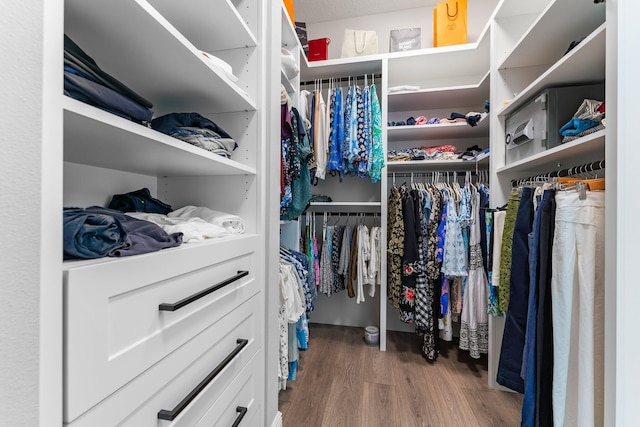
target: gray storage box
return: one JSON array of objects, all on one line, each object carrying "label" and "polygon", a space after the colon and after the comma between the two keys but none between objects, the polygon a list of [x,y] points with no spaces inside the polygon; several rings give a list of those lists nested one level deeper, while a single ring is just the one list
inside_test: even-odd
[{"label": "gray storage box", "polygon": [[604,84],[590,84],[586,85],[552,88],[545,89],[539,93],[528,102],[510,115],[506,117],[505,127],[506,131],[505,138],[506,148],[506,161],[507,165],[534,155],[561,144],[562,138],[558,130],[569,121],[585,99],[604,100]]}]

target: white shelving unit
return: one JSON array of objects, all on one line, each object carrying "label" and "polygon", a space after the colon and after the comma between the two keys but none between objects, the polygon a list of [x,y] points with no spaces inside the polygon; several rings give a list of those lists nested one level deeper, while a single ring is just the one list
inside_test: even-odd
[{"label": "white shelving unit", "polygon": [[[63,265],[65,305],[64,420],[70,426],[127,424],[139,426],[158,425],[160,410],[173,408],[226,359],[227,363],[176,417],[174,423],[193,426],[197,422],[232,425],[236,419],[236,406],[247,406],[247,419],[258,425],[271,424],[276,407],[265,385],[267,359],[275,358],[266,342],[267,282],[275,267],[267,265],[268,230],[275,227],[275,219],[263,213],[273,204],[270,174],[278,174],[271,166],[270,119],[272,96],[268,90],[278,82],[278,75],[267,70],[276,56],[266,23],[274,5],[250,0],[229,0],[173,2],[164,0],[140,0],[113,3],[64,0],[65,32],[105,71],[153,103],[154,118],[169,113],[196,112],[219,125],[232,136],[239,146],[228,159],[66,96],[62,98],[64,141],[64,203],[86,207],[103,200],[105,207],[112,195],[148,187],[153,195],[176,209],[189,204],[241,216],[247,232],[131,257],[65,261]],[[158,309],[160,303],[178,301],[217,285],[176,314]],[[219,57],[232,67],[236,82],[207,59],[202,52]],[[222,398],[225,391],[233,389],[235,394]]]},{"label": "white shelving unit", "polygon": [[[491,106],[502,106],[491,118],[491,172],[492,206],[502,206],[508,199],[512,180],[546,173],[604,159],[608,140],[606,129],[507,165],[505,159],[505,119],[540,91],[548,87],[566,86],[605,81],[605,59],[606,29],[604,5],[587,3],[576,0],[543,0],[523,3],[513,0],[502,1],[495,15],[491,53]],[[495,382],[504,325],[504,318],[490,317],[489,381],[493,388],[502,388]],[[570,42],[585,37],[582,41],[569,52],[565,54]]]},{"label": "white shelving unit", "polygon": [[[381,81],[375,80],[383,110],[382,116],[383,124],[392,119],[405,121],[408,116],[449,117],[451,111],[458,111],[465,114],[471,111],[484,111],[484,101],[489,99],[490,34],[488,22],[475,26],[483,29],[476,40],[468,44],[395,53],[388,53],[355,58],[344,58],[313,62],[301,61],[301,78],[305,81],[335,77],[357,77],[360,84],[364,74],[382,74]],[[373,200],[363,200],[371,197],[371,192],[349,187],[347,198],[343,185],[333,181],[318,186],[318,191],[340,201],[320,204],[313,203],[309,210],[317,212],[381,212],[381,222],[383,246],[382,250],[386,253],[386,217],[388,192],[390,176],[393,172],[401,173],[439,171],[470,171],[489,168],[489,157],[479,161],[430,161],[388,162]],[[477,126],[472,127],[465,123],[394,127],[383,125],[383,142],[385,151],[392,148],[401,149],[410,146],[448,144],[456,141],[465,146],[477,144],[488,147],[489,121],[486,117]],[[380,350],[386,350],[387,311],[391,310],[385,298],[379,300],[379,315],[370,321],[380,324]],[[334,317],[341,319],[342,324],[358,325],[363,319],[356,319],[360,314],[344,319],[345,307],[336,305]],[[418,86],[419,90],[389,93],[387,88],[401,85]],[[394,328],[408,330],[407,326],[389,319]],[[363,180],[356,183],[350,180],[347,185],[372,186]],[[383,279],[379,293],[386,296],[386,280]],[[386,263],[383,262],[382,277],[386,277]]]}]

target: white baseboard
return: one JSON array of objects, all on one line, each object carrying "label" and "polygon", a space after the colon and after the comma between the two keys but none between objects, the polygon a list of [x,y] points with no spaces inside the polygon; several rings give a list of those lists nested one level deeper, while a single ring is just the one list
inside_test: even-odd
[{"label": "white baseboard", "polygon": [[277,411],[276,415],[271,425],[271,427],[282,427],[283,425],[282,413],[279,411]]}]

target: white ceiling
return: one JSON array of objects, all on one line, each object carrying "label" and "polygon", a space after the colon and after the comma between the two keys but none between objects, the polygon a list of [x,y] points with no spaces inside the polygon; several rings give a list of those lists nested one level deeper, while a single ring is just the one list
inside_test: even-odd
[{"label": "white ceiling", "polygon": [[415,8],[431,6],[435,4],[435,0],[294,0],[296,21],[309,23],[313,23],[336,20],[346,18],[383,13]]}]

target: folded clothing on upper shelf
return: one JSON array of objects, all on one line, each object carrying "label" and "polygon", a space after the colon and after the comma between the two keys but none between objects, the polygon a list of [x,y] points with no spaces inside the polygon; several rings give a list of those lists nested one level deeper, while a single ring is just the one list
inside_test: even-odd
[{"label": "folded clothing on upper shelf", "polygon": [[142,189],[126,193],[127,194],[117,194],[112,196],[112,199],[107,208],[125,212],[142,212],[166,214],[172,211],[172,207],[168,204],[156,198],[152,197],[149,188],[142,188]]},{"label": "folded clothing on upper shelf", "polygon": [[92,259],[106,257],[114,257],[129,256],[153,252],[166,248],[179,246],[182,242],[182,233],[175,233],[169,234],[160,227],[150,222],[134,218],[118,211],[97,206],[85,208],[65,208],[63,212],[63,249],[64,259]]},{"label": "folded clothing on upper shelf", "polygon": [[195,112],[190,113],[170,113],[154,119],[151,122],[151,127],[156,130],[193,145],[206,150],[225,157],[230,158],[232,153],[238,146],[235,140],[217,124]]},{"label": "folded clothing on upper shelf", "polygon": [[173,233],[177,232],[182,233],[184,242],[187,243],[199,242],[207,239],[223,237],[236,234],[243,234],[245,231],[245,222],[241,217],[234,215],[213,210],[205,207],[186,206],[164,215],[164,214],[141,212],[130,212],[126,214],[135,218],[151,222],[159,226],[168,233]]},{"label": "folded clothing on upper shelf", "polygon": [[434,117],[426,120],[426,117],[422,116],[415,118],[413,116],[409,117],[404,121],[390,121],[386,124],[391,127],[396,126],[418,126],[423,125],[444,124],[463,123],[465,122],[471,126],[477,126],[478,124],[488,113],[470,112],[466,114],[456,113],[458,112],[452,112],[448,118],[444,118]]},{"label": "folded clothing on upper shelf", "polygon": [[101,69],[94,60],[79,47],[79,46],[65,34],[64,39],[64,94],[78,100],[89,104],[130,120],[142,123],[150,121],[153,115],[152,103],[147,100]]},{"label": "folded clothing on upper shelf", "polygon": [[171,218],[199,218],[205,221],[222,227],[231,234],[243,234],[245,231],[245,222],[241,217],[231,214],[217,211],[204,207],[191,206],[189,205],[176,210],[167,215]]},{"label": "folded clothing on upper shelf", "polygon": [[562,143],[568,142],[598,131],[605,128],[605,102],[591,99],[584,99],[580,106],[571,119],[558,130],[563,137]]}]

